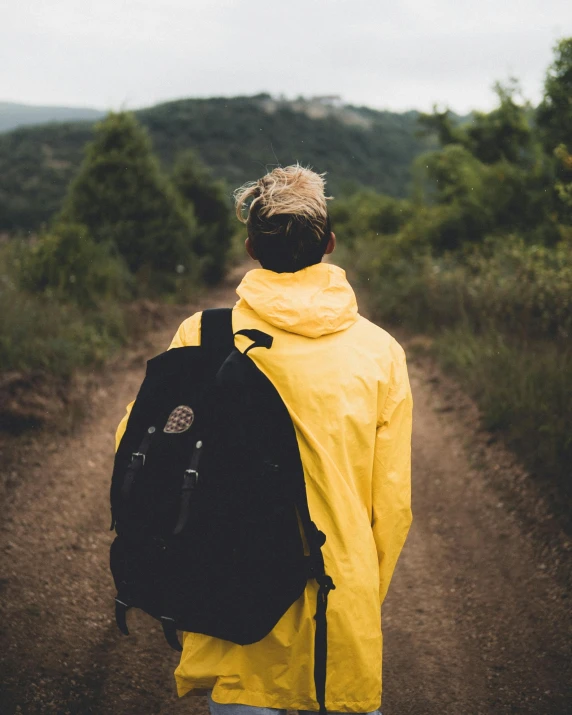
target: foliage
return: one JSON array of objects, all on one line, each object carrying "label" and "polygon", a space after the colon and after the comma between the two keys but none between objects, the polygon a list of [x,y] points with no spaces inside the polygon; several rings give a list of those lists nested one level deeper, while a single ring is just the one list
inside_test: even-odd
[{"label": "foliage", "polygon": [[[149,132],[156,152],[163,166],[169,168],[175,163],[180,153],[190,148],[211,169],[215,178],[224,179],[233,187],[256,177],[276,163],[284,165],[298,161],[329,173],[329,190],[335,195],[351,186],[369,186],[393,196],[405,196],[410,182],[410,163],[418,154],[434,145],[434,141],[416,137],[417,112],[398,114],[361,108],[349,108],[361,122],[348,123],[345,114],[313,118],[286,102],[273,103],[264,95],[257,97],[190,99],[167,103],[136,112],[135,116]],[[87,122],[75,122],[22,128],[0,135],[0,231],[36,231],[60,208],[69,182],[77,173],[84,147],[91,137],[93,125]]]},{"label": "foliage", "polygon": [[409,326],[423,330],[463,324],[475,333],[493,331],[513,336],[523,342],[546,339],[564,343],[572,337],[572,245],[565,241],[552,248],[528,244],[517,236],[508,236],[501,240],[490,239],[482,250],[450,253],[437,257],[428,250],[422,251],[399,235],[387,236],[382,241],[371,235],[356,244],[355,265],[363,281],[374,283],[374,306],[387,319],[406,322]]},{"label": "foliage", "polygon": [[550,153],[560,144],[572,145],[572,38],[567,38],[559,41],[554,48],[555,57],[553,62],[546,74],[543,99],[537,111],[537,121],[546,151]]},{"label": "foliage", "polygon": [[518,104],[514,98],[520,94],[519,83],[514,77],[505,84],[498,82],[493,87],[499,101],[498,107],[489,113],[474,111],[468,121],[461,124],[455,121],[452,112],[447,109],[440,111],[435,105],[433,114],[422,113],[419,118],[420,132],[422,136],[436,135],[442,148],[454,144],[465,147],[475,158],[488,165],[503,160],[515,163],[522,163],[530,160],[531,141],[532,137],[529,116],[531,111],[529,106]]},{"label": "foliage", "polygon": [[439,111],[437,105],[433,105],[433,113],[420,113],[418,123],[418,135],[427,137],[435,134],[438,140],[439,145],[443,147],[452,144],[461,144],[463,140],[463,134],[455,124],[453,120],[453,113],[447,108],[443,111]]},{"label": "foliage", "polygon": [[86,309],[68,301],[62,301],[48,293],[34,294],[20,288],[14,278],[20,275],[20,265],[12,247],[3,247],[0,253],[0,361],[3,371],[16,370],[20,371],[43,370],[59,376],[68,377],[76,368],[102,364],[111,351],[125,342],[127,330],[122,309],[115,301],[100,301],[96,308]]},{"label": "foliage", "polygon": [[20,282],[23,288],[35,293],[42,293],[62,300],[69,299],[85,308],[95,308],[102,298],[108,300],[123,300],[128,297],[133,278],[119,257],[115,255],[114,247],[106,244],[94,242],[85,226],[61,223],[56,225],[48,232],[43,234],[29,246],[25,244],[18,247]]},{"label": "foliage", "polygon": [[495,431],[502,431],[507,441],[551,492],[558,508],[566,512],[572,496],[569,467],[572,462],[572,439],[569,426],[572,419],[572,350],[546,341],[522,343],[509,338],[501,332],[493,331],[477,334],[465,326],[459,325],[453,329],[443,331],[436,341],[435,350],[445,367],[459,377],[477,399],[482,411],[485,427]]},{"label": "foliage", "polygon": [[0,134],[0,231],[38,231],[60,208],[70,181],[76,174],[82,159],[82,151],[92,132],[92,124],[85,122],[55,123],[40,127],[23,127],[8,133]]},{"label": "foliage", "polygon": [[528,121],[526,107],[518,104],[514,100],[516,94],[520,91],[516,80],[512,79],[506,86],[496,83],[494,88],[499,100],[499,106],[489,113],[475,112],[471,124],[467,125],[466,132],[467,144],[472,154],[483,163],[490,164],[504,160],[516,164],[525,163],[529,157],[531,141],[531,128]]},{"label": "foliage", "polygon": [[558,241],[560,234],[558,227],[557,203],[551,159],[540,155],[531,168],[525,169],[504,159],[490,166],[480,161],[465,147],[455,144],[420,157],[416,163],[417,186],[416,199],[423,206],[438,206],[433,212],[426,232],[427,240],[439,251],[457,249],[467,243],[482,243],[490,233],[518,231],[531,240],[550,244]]},{"label": "foliage", "polygon": [[194,244],[194,251],[201,260],[201,274],[206,282],[210,284],[216,283],[223,277],[233,229],[229,194],[223,182],[214,180],[211,173],[200,161],[194,152],[186,151],[179,156],[173,171],[173,183],[182,197],[192,205],[199,224],[199,228]]},{"label": "foliage", "polygon": [[558,177],[555,184],[557,194],[560,201],[559,212],[563,221],[568,225],[572,225],[572,154],[570,154],[566,145],[561,144],[554,151],[555,156],[559,163]]},{"label": "foliage", "polygon": [[128,113],[111,113],[105,120],[96,125],[93,141],[88,144],[83,162],[77,176],[71,184],[59,218],[60,222],[68,222],[85,225],[97,243],[113,244],[132,272],[136,272],[147,264],[158,271],[175,272],[177,265],[189,266],[192,261],[192,245],[196,231],[196,222],[190,208],[185,206],[168,179],[162,173],[152,153],[150,141],[144,129],[139,126],[134,116]]},{"label": "foliage", "polygon": [[413,216],[413,207],[411,202],[377,194],[370,190],[354,194],[344,201],[336,201],[332,203],[330,213],[334,228],[338,223],[344,226],[344,241],[353,241],[366,233],[375,231],[377,235],[393,234],[400,230]]}]

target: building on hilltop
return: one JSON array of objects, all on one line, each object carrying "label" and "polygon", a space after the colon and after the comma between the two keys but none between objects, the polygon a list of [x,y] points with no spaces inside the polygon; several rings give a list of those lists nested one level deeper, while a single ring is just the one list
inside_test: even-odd
[{"label": "building on hilltop", "polygon": [[343,107],[343,101],[341,95],[319,95],[311,98],[309,101],[319,103],[323,105],[335,107]]}]

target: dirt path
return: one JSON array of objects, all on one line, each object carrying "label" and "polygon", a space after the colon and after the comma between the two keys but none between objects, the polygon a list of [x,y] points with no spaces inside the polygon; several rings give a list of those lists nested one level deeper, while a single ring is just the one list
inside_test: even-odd
[{"label": "dirt path", "polygon": [[[533,530],[519,515],[532,497],[520,494],[519,510],[514,510],[508,495],[521,476],[500,446],[488,446],[486,436],[479,432],[475,407],[425,361],[410,357],[410,370],[415,399],[414,472],[414,523],[384,609],[384,715],[465,715],[515,713],[557,715],[572,712],[571,606],[558,571],[565,572],[566,542],[534,500]],[[127,403],[135,394],[144,370],[145,355],[141,353],[127,355],[106,374],[94,399],[90,417],[74,434],[54,441],[48,434],[33,443],[16,471],[17,484],[7,496],[1,523],[0,566],[0,664],[1,676],[0,713],[93,713],[99,715],[167,715],[207,713],[204,697],[176,699],[172,675],[177,659],[154,622],[143,615],[129,614],[133,636],[121,637],[112,619],[112,583],[108,568],[108,489],[113,453],[113,433]],[[146,357],[166,348],[177,325],[171,325],[153,335]],[[208,306],[233,304],[233,286],[228,285],[209,296]],[[551,551],[537,538],[538,524],[549,526]],[[471,466],[477,459],[486,469]]]}]

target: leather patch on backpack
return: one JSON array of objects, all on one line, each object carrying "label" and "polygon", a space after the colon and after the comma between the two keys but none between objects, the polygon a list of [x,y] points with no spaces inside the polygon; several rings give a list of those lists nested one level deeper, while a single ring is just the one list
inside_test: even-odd
[{"label": "leather patch on backpack", "polygon": [[194,420],[194,413],[191,407],[184,405],[180,405],[173,410],[169,416],[163,431],[166,433],[182,433],[190,428]]}]

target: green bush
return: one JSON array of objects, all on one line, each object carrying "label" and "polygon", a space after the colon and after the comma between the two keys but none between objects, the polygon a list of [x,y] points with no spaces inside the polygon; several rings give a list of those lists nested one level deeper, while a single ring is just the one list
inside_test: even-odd
[{"label": "green bush", "polygon": [[352,245],[357,240],[372,233],[379,235],[392,234],[401,229],[414,215],[413,207],[410,201],[377,194],[373,191],[367,190],[355,193],[347,199],[334,201],[330,208],[330,213],[334,230],[339,226],[343,231],[343,242],[345,246]]},{"label": "green bush", "polygon": [[85,226],[60,223],[52,228],[49,232],[41,235],[34,244],[21,246],[19,250],[20,280],[22,287],[32,292],[43,293],[61,300],[71,300],[84,308],[93,308],[103,300],[123,300],[129,296],[133,281],[132,277],[123,262],[117,255],[112,245],[94,242]]},{"label": "green bush", "polygon": [[490,239],[480,249],[434,256],[427,247],[421,247],[404,233],[381,237],[370,234],[356,242],[352,257],[352,263],[360,281],[368,286],[374,308],[382,318],[406,324],[413,329],[438,329],[463,323],[475,331],[495,330],[522,340],[548,339],[566,343],[572,334],[572,243],[562,242],[553,248],[528,244],[518,236]]},{"label": "green bush", "polygon": [[122,308],[115,301],[103,301],[95,308],[86,309],[72,302],[63,302],[50,293],[32,294],[18,286],[20,266],[11,248],[4,247],[0,252],[0,363],[3,371],[18,371],[45,370],[55,375],[67,377],[77,368],[102,364],[112,351],[125,342],[127,331]]}]

